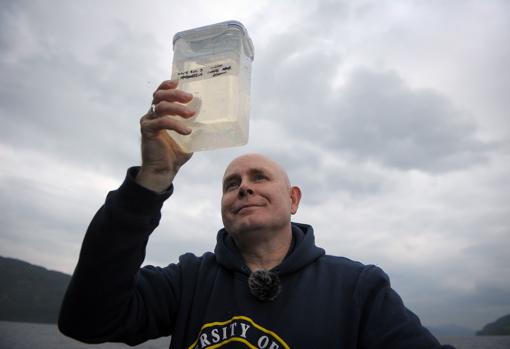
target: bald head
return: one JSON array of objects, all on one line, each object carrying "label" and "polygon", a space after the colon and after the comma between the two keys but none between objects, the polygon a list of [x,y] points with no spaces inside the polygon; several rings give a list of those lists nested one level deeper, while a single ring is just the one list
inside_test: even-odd
[{"label": "bald head", "polygon": [[290,187],[290,181],[287,173],[284,168],[280,166],[277,162],[266,156],[258,153],[252,153],[248,154],[242,155],[232,160],[226,169],[223,178],[224,183],[228,176],[235,172],[235,170],[248,165],[255,167],[259,166],[273,173],[276,177],[280,178],[287,187]]}]

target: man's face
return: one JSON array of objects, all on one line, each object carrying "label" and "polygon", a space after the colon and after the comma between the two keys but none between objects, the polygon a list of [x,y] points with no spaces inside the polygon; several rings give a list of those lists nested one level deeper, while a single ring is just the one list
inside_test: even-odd
[{"label": "man's face", "polygon": [[222,216],[224,227],[231,234],[238,234],[243,232],[264,229],[272,229],[276,231],[290,225],[290,216],[296,212],[298,207],[300,196],[299,188],[290,186],[286,173],[273,161],[257,154],[252,154],[240,157],[234,160],[227,168],[223,179]]}]

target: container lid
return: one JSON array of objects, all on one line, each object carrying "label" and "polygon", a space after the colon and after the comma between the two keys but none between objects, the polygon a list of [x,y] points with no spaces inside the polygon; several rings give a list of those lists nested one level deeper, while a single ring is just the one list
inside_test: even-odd
[{"label": "container lid", "polygon": [[175,46],[176,41],[184,37],[191,41],[197,40],[201,40],[208,37],[213,37],[221,34],[230,28],[234,28],[239,30],[242,34],[244,39],[243,44],[246,55],[253,61],[254,55],[254,49],[253,44],[244,25],[238,21],[232,20],[214,24],[191,29],[189,30],[178,32],[174,35],[173,40],[173,45]]}]

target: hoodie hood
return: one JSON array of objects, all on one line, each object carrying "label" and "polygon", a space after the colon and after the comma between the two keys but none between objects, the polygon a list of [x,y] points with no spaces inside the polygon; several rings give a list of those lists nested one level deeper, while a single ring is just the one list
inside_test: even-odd
[{"label": "hoodie hood", "polygon": [[[293,242],[291,246],[291,249],[281,264],[272,270],[282,275],[293,273],[315,261],[316,259],[325,254],[324,249],[316,246],[313,229],[310,225],[299,223],[292,223]],[[217,235],[217,244],[215,248],[215,254],[218,263],[228,270],[236,271],[244,274],[249,275],[250,271],[245,262],[242,256],[237,248],[233,239],[225,229],[220,229]]]}]

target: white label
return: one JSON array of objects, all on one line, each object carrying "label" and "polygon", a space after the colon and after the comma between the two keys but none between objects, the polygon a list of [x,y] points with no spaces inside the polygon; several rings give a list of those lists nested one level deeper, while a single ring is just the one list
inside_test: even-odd
[{"label": "white label", "polygon": [[189,69],[184,71],[177,72],[176,77],[179,80],[190,81],[206,79],[213,78],[220,76],[234,74],[235,65],[230,62],[226,62],[222,63],[218,63],[210,65],[206,65],[198,67],[193,69]]}]

